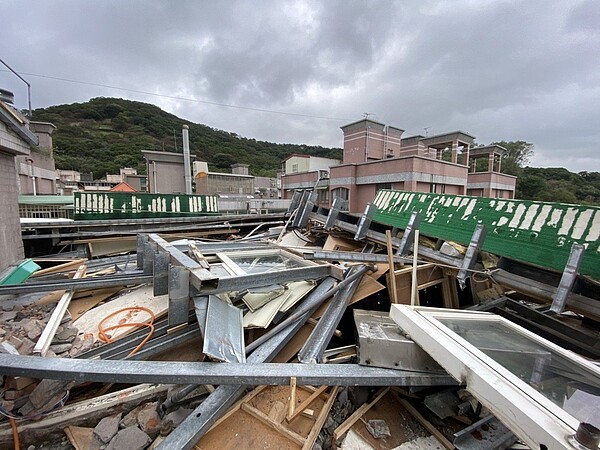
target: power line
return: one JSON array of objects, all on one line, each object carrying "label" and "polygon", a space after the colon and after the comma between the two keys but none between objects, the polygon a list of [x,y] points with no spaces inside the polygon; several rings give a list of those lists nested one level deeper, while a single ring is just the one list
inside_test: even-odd
[{"label": "power line", "polygon": [[[273,110],[251,107],[201,100],[186,97],[174,96],[133,89],[126,88],[98,83],[69,79],[58,77],[25,72],[19,72],[22,74],[34,77],[64,82],[111,89],[140,94],[177,100],[185,101],[215,106],[231,108],[259,112],[282,115],[317,119],[339,121],[351,121],[352,119],[334,117],[320,116],[282,111]],[[6,70],[0,69],[1,72],[9,72]]]}]

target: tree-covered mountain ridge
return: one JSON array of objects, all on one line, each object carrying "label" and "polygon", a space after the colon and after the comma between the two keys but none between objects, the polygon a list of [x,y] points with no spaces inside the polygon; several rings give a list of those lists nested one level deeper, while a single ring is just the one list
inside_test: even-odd
[{"label": "tree-covered mountain ridge", "polygon": [[33,120],[53,123],[57,128],[53,134],[54,155],[57,168],[76,170],[83,173],[92,172],[96,180],[108,174],[118,174],[121,167],[133,167],[143,174],[146,170],[141,150],[165,151],[182,153],[182,125],[189,125],[190,152],[199,160],[208,162],[210,170],[230,173],[230,166],[235,163],[248,164],[251,175],[274,177],[284,158],[295,153],[341,159],[342,149],[317,146],[273,143],[242,137],[235,133],[216,129],[182,119],[151,104],[115,98],[99,97],[86,102],[54,106],[33,110]]}]

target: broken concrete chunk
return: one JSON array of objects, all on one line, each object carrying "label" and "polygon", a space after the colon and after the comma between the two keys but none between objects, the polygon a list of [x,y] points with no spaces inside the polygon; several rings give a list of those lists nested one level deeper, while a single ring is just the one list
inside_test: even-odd
[{"label": "broken concrete chunk", "polygon": [[366,427],[369,432],[374,438],[379,439],[390,437],[391,435],[389,428],[387,424],[384,420],[378,419],[372,419],[367,422]]},{"label": "broken concrete chunk", "polygon": [[142,450],[151,442],[151,438],[136,426],[121,429],[113,438],[104,450]]},{"label": "broken concrete chunk", "polygon": [[157,436],[160,430],[161,422],[160,416],[157,411],[158,402],[153,402],[145,405],[139,412],[137,416],[137,422],[141,430],[153,438]]},{"label": "broken concrete chunk", "polygon": [[137,416],[139,412],[143,409],[145,405],[144,406],[143,404],[136,407],[126,414],[120,422],[119,427],[122,429],[131,427],[137,425]]},{"label": "broken concrete chunk", "polygon": [[54,337],[52,344],[56,344],[69,343],[73,342],[78,333],[78,329],[74,327],[69,326],[67,327],[60,327]]},{"label": "broken concrete chunk", "polygon": [[164,420],[165,423],[171,421],[173,427],[178,427],[181,423],[184,420],[191,414],[193,410],[191,409],[180,407],[167,415]]},{"label": "broken concrete chunk", "polygon": [[[38,410],[43,411],[51,408],[57,404],[65,395],[66,392],[73,383],[59,380],[55,380],[43,379],[36,387],[29,397],[29,401],[33,407],[33,410]],[[29,415],[30,411],[26,414],[21,411],[23,415]]]},{"label": "broken concrete chunk", "polygon": [[9,322],[14,321],[17,315],[17,312],[10,311],[8,312],[4,312],[0,313],[0,322]]},{"label": "broken concrete chunk", "polygon": [[41,335],[46,325],[42,321],[35,319],[30,319],[28,320],[22,321],[22,328],[26,333],[28,338],[32,340],[37,340]]},{"label": "broken concrete chunk", "polygon": [[103,443],[108,444],[117,433],[119,430],[119,424],[123,414],[117,414],[119,415],[106,417],[101,420],[95,427],[93,432],[96,437],[100,439]]},{"label": "broken concrete chunk", "polygon": [[36,344],[31,340],[25,337],[24,337],[21,345],[18,349],[20,354],[25,355],[31,355]]},{"label": "broken concrete chunk", "polygon": [[63,344],[51,345],[50,348],[55,354],[59,354],[64,353],[70,351],[73,346],[72,345],[67,343],[68,344]]}]

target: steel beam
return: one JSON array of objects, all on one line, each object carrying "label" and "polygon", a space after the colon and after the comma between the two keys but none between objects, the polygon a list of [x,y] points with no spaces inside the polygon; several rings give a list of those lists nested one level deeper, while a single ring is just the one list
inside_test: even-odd
[{"label": "steel beam", "polygon": [[149,361],[94,360],[62,358],[46,358],[4,354],[0,354],[0,372],[5,375],[74,381],[79,383],[88,382],[127,383],[207,384],[216,385],[288,385],[291,377],[296,377],[298,385],[379,386],[422,386],[455,384],[452,378],[445,374],[438,374],[367,367],[351,364],[331,364],[245,363],[177,362]]},{"label": "steel beam", "polygon": [[301,192],[300,199],[296,208],[294,208],[296,214],[292,222],[291,227],[297,228],[300,222],[302,213],[304,210],[310,194],[310,191],[305,190]]},{"label": "steel beam", "polygon": [[316,192],[312,191],[307,197],[306,201],[303,208],[299,209],[299,213],[296,218],[297,220],[294,221],[296,226],[300,228],[304,228],[308,225],[309,218],[316,204],[318,194]]},{"label": "steel beam", "polygon": [[555,314],[559,314],[563,312],[566,305],[568,296],[576,280],[580,264],[583,258],[585,251],[585,247],[580,244],[573,244],[566,266],[564,270],[557,290],[552,302],[550,311]]},{"label": "steel beam", "polygon": [[164,295],[168,294],[169,286],[168,280],[169,278],[169,254],[164,251],[158,251],[154,253],[153,274],[154,275],[153,282],[153,292],[154,296]]},{"label": "steel beam", "polygon": [[299,205],[303,194],[301,191],[295,190],[291,202],[286,213],[287,214],[291,214]]},{"label": "steel beam", "polygon": [[[369,254],[354,252],[334,251],[302,250],[304,259],[309,260],[332,261],[346,261],[368,263],[388,263],[389,259],[387,255],[379,254]],[[394,261],[398,263],[412,263],[412,258],[410,258],[395,256]]]},{"label": "steel beam", "polygon": [[323,227],[327,230],[331,230],[335,222],[338,218],[340,211],[345,208],[347,201],[339,197],[333,199],[331,208],[329,211],[327,218]]},{"label": "steel beam", "polygon": [[[298,354],[298,360],[303,363],[316,363],[322,361],[323,353],[332,337],[346,309],[350,300],[360,283],[361,276],[339,290],[334,296],[328,307]],[[361,269],[361,266],[354,266],[349,269],[348,276],[350,276]]]},{"label": "steel beam", "polygon": [[295,268],[274,272],[225,277],[219,278],[217,287],[207,287],[192,276],[191,282],[201,295],[207,295],[233,291],[239,291],[245,289],[256,287],[267,286],[274,284],[280,284],[292,281],[301,280],[317,280],[330,275],[331,271],[330,267],[325,265]]},{"label": "steel beam", "polygon": [[184,267],[171,265],[168,271],[169,276],[168,281],[168,319],[170,327],[174,327],[182,324],[187,323],[189,313],[190,291],[190,272]]},{"label": "steel beam", "polygon": [[397,255],[402,256],[407,255],[413,245],[415,231],[418,230],[421,222],[421,216],[420,212],[414,211],[411,215],[404,233],[397,250]]},{"label": "steel beam", "polygon": [[358,224],[354,240],[359,241],[364,240],[367,236],[367,232],[369,229],[372,222],[372,218],[375,213],[377,209],[376,205],[372,203],[368,203],[363,214],[360,219]]},{"label": "steel beam", "polygon": [[152,282],[152,275],[143,275],[138,272],[130,273],[132,272],[121,275],[104,276],[100,278],[88,278],[77,280],[61,280],[49,282],[45,281],[32,281],[16,285],[10,285],[0,286],[0,295],[11,294],[25,294],[43,292],[49,292],[59,290],[72,290],[97,289],[101,288],[141,284]]},{"label": "steel beam", "polygon": [[480,248],[482,247],[486,234],[485,226],[481,224],[478,224],[475,229],[468,247],[460,269],[456,277],[459,283],[460,288],[463,289],[466,287],[466,279],[470,277],[470,272],[475,266]]},{"label": "steel beam", "polygon": [[[246,386],[239,386],[221,385],[172,432],[157,449],[168,450],[172,448],[183,449],[191,449],[201,436],[205,434],[219,417],[223,415],[236,400],[244,393]],[[308,311],[303,317],[271,337],[259,347],[247,359],[248,363],[254,364],[268,362],[280,351],[306,321],[310,315]]]}]

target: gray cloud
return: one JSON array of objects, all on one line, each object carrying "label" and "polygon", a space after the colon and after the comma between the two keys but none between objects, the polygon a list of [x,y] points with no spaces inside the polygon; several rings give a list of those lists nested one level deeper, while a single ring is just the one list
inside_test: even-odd
[{"label": "gray cloud", "polygon": [[[600,170],[596,147],[600,135],[600,6],[596,0],[578,1],[426,1],[396,2],[363,0],[231,2],[185,1],[77,2],[73,0],[19,2],[0,0],[3,17],[3,38],[0,44],[0,57],[22,72],[122,87],[133,90],[292,113],[355,120],[364,112],[376,113],[375,119],[404,128],[408,134],[462,129],[476,135],[478,142],[524,139],[536,145],[533,165],[564,166],[572,170]],[[26,76],[33,85],[34,107],[88,100],[97,96],[114,96],[150,102],[186,119],[261,140],[341,146],[340,121],[270,114]],[[25,107],[25,87],[10,74],[0,71],[0,86],[15,91],[18,106]]]}]

